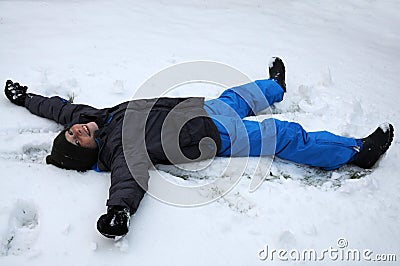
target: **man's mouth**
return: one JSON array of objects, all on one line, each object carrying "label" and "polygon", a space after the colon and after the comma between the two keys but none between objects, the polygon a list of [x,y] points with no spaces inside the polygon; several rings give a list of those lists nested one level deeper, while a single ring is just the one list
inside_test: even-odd
[{"label": "man's mouth", "polygon": [[85,125],[83,125],[83,128],[88,135],[90,136],[90,132],[89,128]]}]

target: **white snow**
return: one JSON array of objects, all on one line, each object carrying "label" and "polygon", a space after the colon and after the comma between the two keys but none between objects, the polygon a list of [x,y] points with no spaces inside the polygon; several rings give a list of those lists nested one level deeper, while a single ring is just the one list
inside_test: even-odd
[{"label": "white snow", "polygon": [[[194,60],[218,61],[233,66],[254,79],[266,78],[270,56],[281,56],[286,64],[287,90],[284,100],[272,109],[275,117],[301,123],[308,131],[327,130],[347,136],[364,137],[386,120],[399,128],[400,116],[399,93],[400,73],[400,3],[394,0],[318,1],[249,1],[229,0],[213,1],[162,0],[134,1],[0,1],[0,80],[4,82],[9,78],[29,86],[29,91],[50,96],[74,97],[75,101],[105,108],[131,98],[136,88],[157,71],[177,63]],[[324,249],[337,246],[337,239],[346,238],[349,248],[370,249],[377,253],[397,253],[397,261],[386,265],[396,265],[400,259],[400,165],[400,145],[396,134],[391,147],[375,169],[359,179],[349,179],[344,170],[326,173],[276,160],[272,166],[272,175],[253,193],[249,193],[250,177],[245,175],[232,191],[218,201],[197,208],[184,208],[168,205],[146,195],[131,222],[130,234],[116,242],[102,237],[95,229],[97,218],[104,213],[109,184],[109,173],[65,171],[45,164],[44,159],[51,147],[52,140],[61,127],[53,122],[33,116],[25,109],[12,104],[4,97],[0,97],[0,164],[1,168],[0,195],[0,265],[254,265],[279,264],[279,260],[261,261],[257,254],[266,246],[277,249]],[[179,170],[168,168],[171,179],[195,185],[203,182],[201,174],[193,173],[186,182],[176,176],[183,175]],[[184,94],[215,97],[221,92],[189,85]],[[296,265],[314,265],[316,262],[291,262]],[[217,178],[209,168],[209,178]],[[325,265],[336,264],[327,259]],[[214,168],[224,167],[217,163]]]},{"label": "white snow", "polygon": [[382,123],[379,127],[381,128],[384,133],[386,133],[390,128],[390,127],[389,123]]},{"label": "white snow", "polygon": [[275,62],[276,58],[277,57],[271,57],[269,60],[268,67],[271,68],[272,67],[274,62]]}]

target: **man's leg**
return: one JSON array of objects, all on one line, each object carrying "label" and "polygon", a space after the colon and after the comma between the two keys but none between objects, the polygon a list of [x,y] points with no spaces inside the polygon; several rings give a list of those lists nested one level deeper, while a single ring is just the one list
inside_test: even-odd
[{"label": "man's leg", "polygon": [[222,146],[218,156],[262,156],[275,155],[280,158],[299,163],[323,168],[327,170],[336,169],[352,160],[354,156],[360,148],[361,141],[359,140],[339,136],[326,131],[314,132],[307,133],[298,123],[282,121],[275,119],[267,119],[261,122],[244,120],[241,121],[233,119],[229,121],[224,121],[225,128],[217,125],[220,131]]},{"label": "man's leg", "polygon": [[218,115],[232,116],[236,113],[241,118],[253,115],[267,108],[276,102],[282,101],[284,92],[282,88],[275,80],[269,79],[257,80],[254,82],[231,88],[224,91],[219,98],[211,100],[205,102],[205,109],[211,117]]},{"label": "man's leg", "polygon": [[361,148],[362,144],[361,140],[339,136],[327,131],[310,132],[306,132],[301,125],[292,122],[282,121],[275,119],[276,131],[276,149],[275,153],[277,157],[298,163],[324,168],[326,170],[331,170],[336,169],[351,161]]}]

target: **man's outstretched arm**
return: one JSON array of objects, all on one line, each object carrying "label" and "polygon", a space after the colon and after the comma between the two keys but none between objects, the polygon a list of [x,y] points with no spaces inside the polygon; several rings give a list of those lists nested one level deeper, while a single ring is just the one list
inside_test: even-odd
[{"label": "man's outstretched arm", "polygon": [[[111,169],[111,185],[109,191],[109,198],[107,202],[108,209],[106,214],[102,215],[97,222],[97,230],[103,235],[110,238],[121,237],[127,234],[129,230],[129,224],[130,216],[136,212],[145,193],[144,185],[147,190],[147,184],[149,176],[147,164],[137,165],[139,170],[142,174],[142,178],[137,180],[133,177],[126,162],[122,149],[121,150],[118,155],[114,158]],[[138,181],[143,182],[142,186],[138,184]]]},{"label": "man's outstretched arm", "polygon": [[87,105],[79,104],[73,104],[66,100],[62,98],[57,96],[51,97],[47,97],[31,93],[27,93],[27,87],[19,85],[19,83],[13,83],[12,81],[8,80],[5,87],[5,93],[8,99],[13,103],[20,106],[26,107],[32,114],[49,119],[61,124],[66,125],[78,118],[81,113],[87,112],[92,113],[99,110],[95,108]]}]

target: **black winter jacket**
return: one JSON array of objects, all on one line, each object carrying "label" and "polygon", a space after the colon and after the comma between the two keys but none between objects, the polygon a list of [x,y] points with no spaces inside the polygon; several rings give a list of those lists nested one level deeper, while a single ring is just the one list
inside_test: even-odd
[{"label": "black winter jacket", "polygon": [[[154,164],[171,164],[171,153],[165,151],[165,146],[162,145],[162,137],[166,139],[163,143],[169,142],[178,136],[179,146],[183,155],[189,159],[205,159],[215,155],[220,148],[220,139],[218,131],[215,125],[203,108],[204,98],[167,98],[136,100],[122,103],[111,108],[98,109],[87,105],[79,104],[73,104],[57,96],[51,98],[29,93],[24,105],[30,112],[36,115],[53,120],[67,127],[80,123],[96,122],[100,129],[94,133],[99,149],[98,163],[95,168],[101,171],[111,171],[111,185],[109,191],[108,207],[117,205],[130,208],[131,214],[135,213],[146,190],[149,175],[147,170]],[[161,134],[164,122],[170,113],[173,120],[188,121],[180,131],[179,127],[169,127]],[[206,145],[207,152],[203,153],[205,147],[199,149],[199,141],[207,137],[212,139],[215,145]],[[125,138],[129,143],[129,151],[124,151],[122,134],[133,136],[133,138]],[[188,162],[177,157],[172,159],[172,163],[181,163]],[[126,112],[130,118],[124,121],[131,126],[122,128]],[[140,148],[142,142],[145,148]],[[127,161],[124,156],[129,156]],[[140,185],[136,181],[140,179]]]}]

